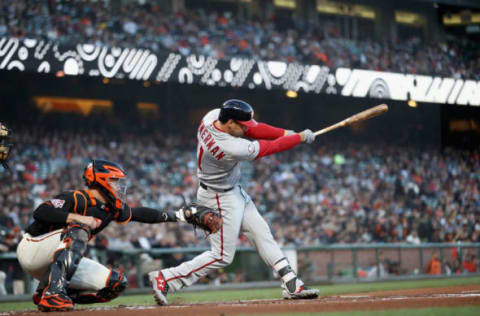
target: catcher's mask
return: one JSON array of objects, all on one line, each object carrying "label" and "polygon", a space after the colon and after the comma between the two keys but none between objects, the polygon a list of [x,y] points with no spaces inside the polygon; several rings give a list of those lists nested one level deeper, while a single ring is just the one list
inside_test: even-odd
[{"label": "catcher's mask", "polygon": [[9,168],[7,164],[7,162],[11,149],[13,147],[13,143],[9,143],[9,137],[11,136],[12,132],[12,131],[7,128],[4,124],[0,123],[0,162],[4,168],[8,170]]},{"label": "catcher's mask", "polygon": [[107,198],[109,203],[116,208],[121,208],[126,196],[127,184],[126,174],[120,165],[106,160],[92,160],[92,162],[88,164],[84,171],[83,177],[85,180],[87,187],[99,189]]}]

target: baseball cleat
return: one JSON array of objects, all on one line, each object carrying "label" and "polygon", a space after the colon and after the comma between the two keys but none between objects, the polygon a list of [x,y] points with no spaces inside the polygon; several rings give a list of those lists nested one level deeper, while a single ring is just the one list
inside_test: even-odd
[{"label": "baseball cleat", "polygon": [[299,279],[295,277],[295,278],[285,283],[282,283],[282,289],[283,287],[282,295],[284,299],[316,299],[319,295],[319,290],[306,287],[303,282]]},{"label": "baseball cleat", "polygon": [[287,290],[283,289],[282,295],[284,299],[314,299],[318,298],[319,294],[320,291],[317,289],[309,288],[305,286],[301,285],[296,291],[292,293]]},{"label": "baseball cleat", "polygon": [[158,305],[165,306],[163,305],[168,305],[168,301],[166,297],[168,292],[169,287],[161,271],[153,271],[149,273],[148,274],[149,280],[150,280],[155,300],[156,301]]},{"label": "baseball cleat", "polygon": [[69,297],[65,295],[61,294],[55,294],[47,296],[43,296],[38,303],[38,309],[43,312],[58,311],[68,311],[73,310],[74,305]]}]

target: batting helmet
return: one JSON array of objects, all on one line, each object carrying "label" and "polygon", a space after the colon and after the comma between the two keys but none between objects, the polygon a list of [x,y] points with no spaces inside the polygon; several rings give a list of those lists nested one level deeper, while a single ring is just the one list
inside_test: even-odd
[{"label": "batting helmet", "polygon": [[92,162],[88,164],[84,171],[83,177],[86,183],[87,187],[99,189],[107,198],[108,202],[117,208],[121,208],[122,204],[122,200],[125,196],[127,187],[126,182],[126,175],[122,167],[115,163],[105,160],[92,160]]},{"label": "batting helmet", "polygon": [[253,118],[254,113],[253,109],[247,102],[240,100],[235,99],[231,99],[224,102],[220,111],[219,118],[218,118],[220,122],[225,123],[230,119],[232,119],[241,124],[247,127],[254,127],[258,124]]}]

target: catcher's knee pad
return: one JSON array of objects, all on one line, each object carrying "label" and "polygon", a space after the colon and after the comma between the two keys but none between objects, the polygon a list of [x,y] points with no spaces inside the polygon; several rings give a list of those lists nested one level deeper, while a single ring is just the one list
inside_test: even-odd
[{"label": "catcher's knee pad", "polygon": [[112,270],[109,278],[106,283],[106,287],[102,289],[97,292],[97,296],[101,298],[105,301],[109,301],[114,299],[120,295],[128,286],[128,282],[127,278],[125,274],[117,271],[116,270]]},{"label": "catcher's knee pad", "polygon": [[56,253],[54,259],[54,263],[59,261],[64,264],[66,274],[66,278],[69,282],[77,268],[80,261],[83,257],[87,246],[90,235],[90,228],[83,224],[76,223],[72,223],[66,227],[62,234],[62,239],[66,246],[65,248],[61,250]]}]

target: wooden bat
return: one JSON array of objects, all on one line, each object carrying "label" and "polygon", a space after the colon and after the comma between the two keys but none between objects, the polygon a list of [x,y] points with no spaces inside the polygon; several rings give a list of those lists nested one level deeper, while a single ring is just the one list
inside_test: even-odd
[{"label": "wooden bat", "polygon": [[379,115],[387,111],[388,111],[388,105],[384,104],[381,104],[353,115],[339,122],[322,129],[315,132],[314,131],[314,135],[317,136],[338,128],[351,125],[357,122],[361,121],[366,120]]}]

